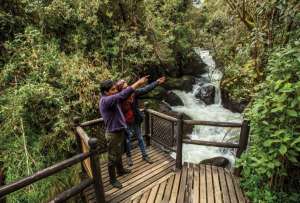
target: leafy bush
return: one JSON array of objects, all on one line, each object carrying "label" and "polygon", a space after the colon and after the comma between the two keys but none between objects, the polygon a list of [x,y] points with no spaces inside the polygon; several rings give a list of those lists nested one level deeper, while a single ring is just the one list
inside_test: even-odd
[{"label": "leafy bush", "polygon": [[300,127],[299,123],[300,115],[300,50],[300,41],[297,41],[291,45],[274,51],[271,56],[267,68],[267,76],[266,81],[261,84],[259,88],[259,92],[246,114],[251,122],[251,145],[247,153],[243,155],[238,164],[244,168],[242,175],[243,175],[242,183],[253,202],[299,202],[300,197],[298,192],[297,187],[288,183],[290,178],[294,177],[286,178],[291,175],[288,170],[292,165],[300,166]]}]

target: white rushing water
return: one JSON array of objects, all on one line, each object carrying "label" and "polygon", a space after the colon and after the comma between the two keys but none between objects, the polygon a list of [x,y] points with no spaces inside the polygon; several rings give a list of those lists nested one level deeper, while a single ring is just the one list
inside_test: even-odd
[{"label": "white rushing water", "polygon": [[[220,82],[222,75],[221,71],[217,70],[213,59],[207,50],[202,50],[199,48],[195,48],[195,52],[199,55],[206,65],[208,69],[208,73],[201,75],[201,78],[198,78],[192,92],[187,92],[175,90],[173,92],[179,96],[183,102],[185,106],[176,106],[172,107],[172,110],[185,113],[194,120],[212,121],[235,122],[241,122],[242,119],[241,114],[232,112],[222,107],[221,103]],[[198,146],[200,145],[183,144],[183,161],[194,163],[198,163],[202,160],[214,157],[221,156],[226,157],[233,165],[235,156],[232,150],[222,148],[214,147]],[[225,141],[232,140],[234,137],[239,135],[239,129],[233,128],[214,127],[204,126],[195,126],[191,135],[190,138],[194,140],[217,141]],[[195,95],[198,91],[201,85],[203,85],[203,80],[208,81],[205,85],[209,84],[214,85],[216,89],[215,98],[215,104],[207,105],[203,102],[195,97]]]}]

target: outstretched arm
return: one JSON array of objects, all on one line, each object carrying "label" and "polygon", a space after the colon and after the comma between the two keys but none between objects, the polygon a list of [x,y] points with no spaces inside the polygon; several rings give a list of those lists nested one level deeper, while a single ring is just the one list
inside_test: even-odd
[{"label": "outstretched arm", "polygon": [[130,86],[118,93],[110,96],[107,96],[104,101],[106,105],[111,106],[113,106],[117,104],[117,103],[126,99],[134,92],[134,90],[143,85],[148,81],[148,76],[144,76],[146,77],[143,77]]},{"label": "outstretched arm", "polygon": [[136,89],[135,94],[137,96],[141,96],[146,94],[155,88],[156,86],[161,84],[165,82],[165,77],[162,77],[153,82],[148,85],[144,86],[146,87]]}]

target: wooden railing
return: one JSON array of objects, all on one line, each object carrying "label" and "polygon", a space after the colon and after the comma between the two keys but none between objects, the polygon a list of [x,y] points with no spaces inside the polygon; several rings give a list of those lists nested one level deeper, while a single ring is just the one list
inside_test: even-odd
[{"label": "wooden railing", "polygon": [[[176,169],[182,169],[182,143],[219,147],[232,148],[236,148],[237,150],[236,156],[240,157],[243,151],[245,151],[248,143],[249,131],[249,125],[248,121],[244,121],[241,123],[219,122],[206,121],[188,120],[183,120],[183,114],[179,114],[176,118],[153,110],[145,108],[144,111],[145,116],[144,123],[144,128],[147,147],[153,141],[166,148],[171,151],[176,152]],[[63,202],[81,192],[88,186],[93,185],[97,203],[105,203],[105,199],[98,154],[106,151],[106,147],[103,147],[103,141],[105,141],[104,132],[104,123],[102,118],[80,123],[78,118],[74,119],[76,127],[75,126],[76,137],[79,148],[79,153],[71,158],[63,161],[40,171],[30,176],[9,184],[0,187],[0,199],[6,195],[25,187],[47,177],[48,177],[77,163],[81,162],[82,170],[89,176],[79,184],[64,192],[55,197],[51,202]],[[239,144],[220,142],[216,142],[196,140],[183,139],[183,133],[184,125],[201,125],[223,127],[241,128]],[[102,139],[102,144],[99,149],[99,140],[88,135],[84,128],[101,125],[101,133],[97,132],[99,139]]]},{"label": "wooden railing", "polygon": [[[245,150],[246,150],[248,142],[249,132],[249,122],[245,120],[242,123],[224,122],[202,121],[198,120],[183,120],[183,114],[180,113],[176,118],[147,108],[144,110],[145,114],[145,134],[146,138],[150,139],[168,149],[176,152],[176,168],[181,170],[182,166],[182,143],[208,146],[231,148],[237,148],[236,156],[238,159]],[[238,144],[232,143],[197,140],[183,139],[183,130],[186,125],[192,126],[201,125],[209,126],[222,127],[241,128],[239,142]],[[170,127],[172,133],[171,136],[168,136],[168,143],[165,142],[164,141],[166,136],[164,132],[155,132],[160,135],[153,137],[153,118],[165,120],[171,123],[172,127]],[[240,169],[236,169],[236,174],[238,174]],[[162,128],[166,126],[155,126]],[[174,143],[171,147],[169,143]]]},{"label": "wooden railing", "polygon": [[[32,175],[12,183],[7,184],[3,186],[0,186],[0,199],[4,198],[7,195],[34,183],[42,179],[46,178],[59,172],[71,166],[81,162],[83,166],[89,177],[81,181],[81,183],[63,192],[55,197],[49,202],[53,203],[60,202],[64,202],[70,198],[82,192],[86,188],[91,185],[95,188],[96,198],[97,203],[101,203],[105,202],[104,192],[103,188],[98,157],[98,153],[97,146],[98,140],[95,138],[91,138],[87,136],[87,135],[81,127],[76,127],[77,137],[77,141],[80,141],[83,147],[80,153],[68,159],[63,161],[44,169],[37,172]],[[85,125],[85,123],[82,124]]]}]

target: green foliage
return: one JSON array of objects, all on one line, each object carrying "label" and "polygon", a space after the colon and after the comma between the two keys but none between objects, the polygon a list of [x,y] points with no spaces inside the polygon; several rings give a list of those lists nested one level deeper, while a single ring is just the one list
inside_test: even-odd
[{"label": "green foliage", "polygon": [[[84,121],[98,117],[99,83],[102,79],[129,76],[133,77],[142,72],[140,66],[156,64],[167,64],[171,66],[177,66],[188,54],[191,49],[193,40],[193,30],[190,24],[187,10],[190,5],[181,0],[158,1],[114,0],[67,1],[63,0],[44,1],[34,0],[2,0],[0,10],[0,107],[0,164],[4,163],[7,183],[22,178],[68,157],[74,154],[74,137],[71,124],[73,116],[80,116]],[[9,195],[8,202],[44,202],[58,193],[75,184],[78,180],[76,174],[77,166],[67,171],[46,179],[23,190]]]},{"label": "green foliage", "polygon": [[[254,202],[298,202],[300,197],[293,201],[289,196],[295,198],[296,192],[291,184],[283,186],[283,179],[289,176],[289,165],[300,165],[300,128],[299,124],[300,114],[300,57],[299,40],[295,44],[274,51],[270,57],[267,69],[267,76],[266,81],[260,84],[258,93],[253,103],[250,107],[246,115],[251,121],[251,145],[247,153],[243,155],[239,161],[239,165],[244,167],[243,174],[243,185],[247,191],[247,195],[249,195]],[[275,193],[275,191],[280,191],[283,193]],[[292,193],[292,196],[285,193]]]},{"label": "green foliage", "polygon": [[[18,34],[13,41],[7,42],[5,46],[10,58],[0,73],[2,89],[0,116],[0,160],[4,165],[8,182],[24,177],[66,158],[74,153],[74,137],[72,129],[72,118],[77,115],[87,119],[98,117],[97,103],[99,90],[98,83],[111,75],[100,61],[90,62],[79,53],[68,56],[60,52],[57,40],[48,40],[35,28],[28,26],[23,34]],[[9,196],[9,202],[36,202],[45,201],[54,194],[68,188],[79,180],[66,173],[62,173],[34,185],[25,190]],[[70,169],[69,172],[75,173],[74,169]]]}]

